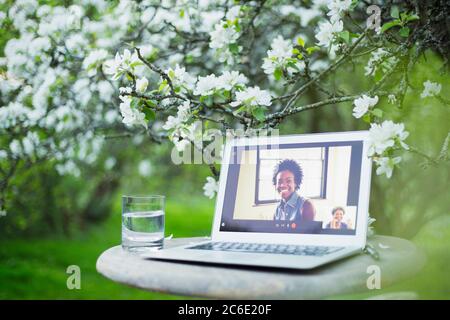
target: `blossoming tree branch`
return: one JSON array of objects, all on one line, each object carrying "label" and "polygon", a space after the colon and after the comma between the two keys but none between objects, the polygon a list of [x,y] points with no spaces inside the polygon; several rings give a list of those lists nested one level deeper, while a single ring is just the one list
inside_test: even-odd
[{"label": "blossoming tree branch", "polygon": [[[384,118],[382,109],[376,107],[379,99],[386,99],[394,105],[400,106],[408,89],[407,79],[408,73],[421,53],[416,47],[421,40],[419,32],[420,17],[415,8],[387,6],[385,10],[391,10],[391,20],[382,25],[370,25],[361,19],[365,4],[349,0],[337,1],[314,1],[311,7],[302,10],[316,10],[319,15],[325,9],[324,17],[320,21],[315,32],[315,39],[305,40],[305,36],[287,37],[275,31],[270,47],[259,65],[247,62],[252,61],[258,36],[265,36],[264,30],[277,9],[269,2],[265,1],[227,7],[223,17],[213,28],[209,35],[173,28],[184,42],[184,46],[193,45],[192,39],[200,39],[196,47],[205,51],[207,45],[217,61],[221,63],[221,72],[209,73],[208,67],[188,73],[186,66],[177,64],[175,68],[161,69],[152,60],[144,58],[139,47],[135,47],[132,54],[128,49],[116,54],[115,60],[105,62],[105,72],[112,75],[113,79],[125,79],[120,96],[121,102],[120,107],[124,124],[150,127],[157,114],[173,112],[162,127],[179,150],[196,139],[193,135],[197,120],[214,122],[224,130],[232,126],[241,125],[245,130],[259,128],[269,129],[275,128],[289,116],[316,108],[350,102],[354,103],[353,116],[370,124],[371,146],[369,152],[377,165],[377,174],[385,174],[390,179],[394,168],[401,160],[401,150],[411,150],[405,141],[408,135],[404,125]],[[327,81],[332,73],[339,72],[342,65],[366,59],[370,58],[365,68],[365,75],[373,78],[372,85],[361,92],[347,92],[339,88],[331,88]],[[448,104],[440,95],[441,85],[427,80],[421,98],[436,97]],[[323,93],[323,99],[312,103],[302,103],[302,96],[313,87]],[[253,68],[261,68],[270,80],[263,89],[256,84]],[[140,78],[136,70],[140,66],[145,66],[157,76],[150,82],[145,76]],[[443,160],[421,154],[434,163]],[[302,29],[299,25],[296,31],[301,33]],[[207,184],[214,184],[210,177]],[[447,148],[448,138],[443,147]]]},{"label": "blossoming tree branch", "polygon": [[[79,161],[94,162],[109,137],[145,135],[157,143],[169,139],[180,152],[191,144],[200,149],[204,147],[201,137],[196,136],[198,124],[221,131],[239,128],[250,135],[256,129],[274,129],[294,116],[317,108],[338,108],[353,104],[352,116],[369,125],[371,138],[370,154],[377,166],[377,173],[391,177],[394,167],[399,165],[403,152],[411,152],[425,159],[427,166],[448,162],[448,145],[450,136],[443,137],[441,153],[431,156],[408,144],[408,128],[402,123],[393,121],[379,105],[383,99],[401,112],[405,98],[415,89],[409,79],[417,61],[429,50],[441,56],[443,73],[448,71],[449,36],[443,27],[449,9],[439,1],[395,1],[319,0],[295,2],[283,1],[168,1],[127,1],[79,0],[66,7],[42,5],[33,0],[7,1],[1,0],[0,23],[8,36],[0,66],[1,73],[0,122],[1,141],[0,156],[0,199],[17,169],[26,167],[40,161],[53,161],[60,174],[76,174]],[[363,68],[368,85],[362,89],[355,90],[334,81],[336,75],[353,72],[348,68]],[[434,78],[421,83],[421,100],[435,99],[447,108],[450,100],[442,93],[442,85]],[[217,188],[218,169],[212,163],[211,168],[214,177],[208,177],[204,188],[206,196],[213,197]]]}]

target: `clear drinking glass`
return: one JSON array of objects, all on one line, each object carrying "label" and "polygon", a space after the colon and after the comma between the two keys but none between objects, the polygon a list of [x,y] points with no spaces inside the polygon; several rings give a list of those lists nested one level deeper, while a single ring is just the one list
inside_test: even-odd
[{"label": "clear drinking glass", "polygon": [[163,247],[164,235],[165,196],[159,195],[153,195],[149,196],[122,196],[122,247],[126,250],[134,252],[143,252],[147,251],[158,250]]}]

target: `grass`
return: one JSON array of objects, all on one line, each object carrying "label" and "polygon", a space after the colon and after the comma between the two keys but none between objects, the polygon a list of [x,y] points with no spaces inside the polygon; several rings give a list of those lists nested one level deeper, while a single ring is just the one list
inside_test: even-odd
[{"label": "grass", "polygon": [[[70,239],[56,238],[25,240],[21,239],[3,240],[0,249],[0,299],[178,299],[184,297],[147,292],[116,283],[101,276],[96,270],[96,260],[103,251],[112,246],[120,244],[121,231],[120,202],[114,210],[114,214],[103,224],[92,228],[86,233],[78,235]],[[204,236],[209,235],[213,214],[213,201],[208,201],[191,199],[174,203],[168,202],[166,209],[166,234],[172,234],[176,237]],[[78,265],[81,270],[81,290],[68,290],[66,285],[67,277],[66,270],[69,265]]]},{"label": "grass", "polygon": [[[186,297],[147,292],[115,283],[98,274],[95,267],[98,256],[106,249],[120,243],[120,204],[118,204],[110,218],[106,222],[70,239],[53,237],[44,239],[25,240],[21,239],[3,240],[0,249],[0,299],[178,299]],[[448,246],[450,238],[450,216],[428,223],[413,241],[427,254],[427,263],[424,269],[412,279],[400,283],[391,287],[365,294],[359,294],[335,297],[339,299],[362,299],[372,295],[402,291],[415,291],[421,299],[450,299],[450,278],[447,273],[450,257]],[[192,198],[174,203],[168,202],[166,210],[166,234],[172,234],[176,237],[202,236],[209,235],[213,214],[213,201]],[[68,290],[66,286],[67,275],[66,268],[74,264],[80,266],[82,290]]]}]

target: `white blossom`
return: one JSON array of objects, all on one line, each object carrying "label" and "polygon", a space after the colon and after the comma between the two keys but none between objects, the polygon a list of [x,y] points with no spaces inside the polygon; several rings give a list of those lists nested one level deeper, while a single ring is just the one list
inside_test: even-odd
[{"label": "white blossom", "polygon": [[439,94],[442,88],[442,85],[438,83],[432,82],[429,80],[428,80],[423,83],[424,87],[424,89],[422,93],[421,94],[421,98],[430,97],[435,96]]},{"label": "white blossom", "polygon": [[152,166],[150,161],[148,160],[141,160],[138,166],[138,170],[139,174],[143,177],[149,177],[152,171]]},{"label": "white blossom", "polygon": [[121,102],[119,107],[123,118],[122,121],[126,126],[142,125],[145,128],[147,128],[147,123],[145,119],[145,114],[141,112],[135,108],[132,108],[131,105],[132,98],[128,96],[120,96]]},{"label": "white blossom", "polygon": [[255,86],[256,87],[251,87],[247,88],[243,91],[236,92],[236,96],[235,101],[229,104],[234,107],[241,105],[254,106],[271,106],[271,96],[269,92],[261,89]]},{"label": "white blossom", "polygon": [[187,126],[180,126],[173,131],[170,137],[176,148],[180,152],[184,150],[188,146],[192,143],[197,147],[201,149],[201,137],[202,139],[201,123],[200,121],[196,121],[191,124]]},{"label": "white blossom", "polygon": [[205,77],[199,77],[194,92],[195,95],[199,95],[206,96],[213,94],[215,92],[213,91],[217,89],[219,83],[217,77],[213,74],[212,74]]},{"label": "white blossom", "polygon": [[379,124],[372,123],[369,132],[369,141],[370,139],[368,154],[370,156],[375,155],[381,155],[387,149],[393,147],[398,143],[402,147],[408,150],[408,146],[403,141],[408,137],[409,133],[404,130],[404,124],[402,123],[397,124],[389,120],[385,120],[381,125]]},{"label": "white blossom", "polygon": [[266,74],[273,74],[276,68],[284,68],[289,59],[292,55],[293,46],[290,41],[286,40],[280,35],[272,41],[271,50],[267,50],[267,57],[263,60],[264,62],[262,66]]},{"label": "white blossom", "polygon": [[207,176],[205,185],[203,186],[204,194],[204,195],[210,199],[213,199],[215,195],[218,191],[219,189],[219,185],[217,181],[212,177],[208,177]]},{"label": "white blossom", "polygon": [[133,72],[135,67],[141,64],[140,60],[136,52],[131,53],[128,49],[124,49],[122,56],[117,52],[114,59],[109,60],[104,63],[104,73],[112,75],[113,80],[117,80],[123,73],[128,71]]},{"label": "white blossom", "polygon": [[117,160],[113,157],[108,157],[105,162],[104,165],[106,170],[110,170],[114,167],[117,162]]},{"label": "white blossom", "polygon": [[130,87],[120,87],[119,89],[119,93],[122,94],[128,94],[132,92],[134,90]]},{"label": "white blossom", "polygon": [[369,108],[373,107],[374,106],[378,103],[378,96],[376,96],[372,98],[366,95],[362,95],[361,97],[354,100],[354,104],[355,106],[353,109],[353,116],[356,118],[360,118],[368,112]]},{"label": "white blossom", "polygon": [[392,158],[386,157],[381,157],[383,158],[379,158],[375,159],[375,161],[378,166],[376,170],[377,175],[380,175],[385,174],[387,178],[391,178],[393,172],[394,166],[401,162],[401,157],[396,157]]},{"label": "white blossom", "polygon": [[0,108],[0,128],[9,128],[15,126],[21,122],[26,120],[30,109],[26,107],[22,104],[17,102],[11,102],[6,106]]},{"label": "white blossom", "polygon": [[66,162],[61,164],[57,164],[55,167],[57,171],[60,175],[68,175],[66,174],[72,175],[76,177],[79,177],[81,173],[80,169],[78,167],[73,160],[69,160]]},{"label": "white blossom", "polygon": [[190,102],[186,100],[183,104],[178,107],[177,115],[176,117],[172,116],[168,116],[166,123],[161,127],[166,130],[170,130],[175,129],[184,123],[189,119],[190,113]]},{"label": "white blossom", "polygon": [[233,26],[231,27],[224,27],[224,23],[220,23],[216,24],[214,29],[210,34],[211,40],[209,44],[210,48],[215,49],[220,49],[226,47],[231,43],[235,43],[239,36],[239,34]]},{"label": "white blossom", "polygon": [[33,152],[34,153],[36,146],[38,146],[40,140],[36,132],[28,132],[26,137],[22,139],[23,153],[27,156],[32,156]]},{"label": "white blossom", "polygon": [[6,159],[8,155],[7,151],[3,150],[0,150],[0,160],[5,159]]},{"label": "white blossom", "polygon": [[333,0],[329,2],[327,6],[330,11],[326,14],[331,17],[330,18],[331,22],[334,22],[340,20],[342,16],[342,13],[349,10],[351,6],[352,2],[352,0]]},{"label": "white blossom", "polygon": [[240,33],[236,25],[236,22],[239,23],[238,17],[240,12],[240,7],[235,5],[228,13],[225,21],[221,21],[214,26],[214,30],[210,32],[210,38],[209,47],[216,50],[217,55],[220,62],[225,62],[231,64],[234,60],[233,53],[230,48],[230,45],[235,45],[238,52],[242,50],[242,46],[237,46],[236,42],[240,36]]},{"label": "white blossom", "polygon": [[0,26],[1,26],[6,17],[6,13],[2,11],[0,11]]},{"label": "white blossom", "polygon": [[331,23],[327,21],[320,24],[319,25],[319,29],[317,32],[316,36],[315,36],[318,41],[318,45],[326,47],[330,47],[332,43],[336,33],[343,31],[343,21],[339,20],[332,23]]},{"label": "white blossom", "polygon": [[174,69],[170,68],[165,71],[171,80],[174,87],[180,87],[182,93],[185,93],[187,91],[191,91],[193,90],[195,86],[196,78],[192,76],[188,73],[184,67],[180,67],[177,63]]},{"label": "white blossom", "polygon": [[139,93],[144,93],[146,90],[148,85],[148,81],[146,77],[142,77],[144,78],[137,79],[136,82],[136,91]]},{"label": "white blossom", "polygon": [[397,101],[397,99],[395,95],[393,94],[389,94],[388,97],[388,102],[392,104],[395,104]]},{"label": "white blossom", "polygon": [[232,7],[228,10],[228,11],[226,15],[226,19],[232,21],[239,18],[240,13],[241,9],[241,6],[237,5]]},{"label": "white blossom", "polygon": [[83,63],[83,68],[88,71],[88,76],[92,76],[96,75],[98,66],[106,59],[108,55],[107,51],[103,49],[98,49],[100,50],[95,50],[90,53],[89,54],[84,60]]},{"label": "white blossom", "polygon": [[102,101],[106,103],[110,102],[112,97],[115,92],[115,90],[113,86],[107,81],[100,81],[98,84],[97,89],[99,93],[99,96]]},{"label": "white blossom", "polygon": [[22,153],[22,147],[20,143],[17,139],[15,139],[10,142],[9,147],[11,154],[15,157],[20,157]]},{"label": "white blossom", "polygon": [[217,80],[217,87],[223,89],[228,90],[228,91],[233,89],[234,87],[238,86],[242,86],[248,83],[248,79],[242,74],[236,71],[225,71]]}]

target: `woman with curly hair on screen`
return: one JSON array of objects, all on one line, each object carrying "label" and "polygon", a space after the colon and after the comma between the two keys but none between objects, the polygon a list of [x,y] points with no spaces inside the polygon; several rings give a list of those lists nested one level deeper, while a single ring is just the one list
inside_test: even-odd
[{"label": "woman with curly hair on screen", "polygon": [[277,207],[274,216],[274,220],[277,220],[293,222],[299,225],[307,221],[313,221],[315,216],[315,209],[311,201],[299,195],[297,192],[300,188],[303,177],[303,171],[299,164],[293,160],[286,159],[281,161],[276,165],[273,176],[273,184],[281,197],[281,201]]}]

